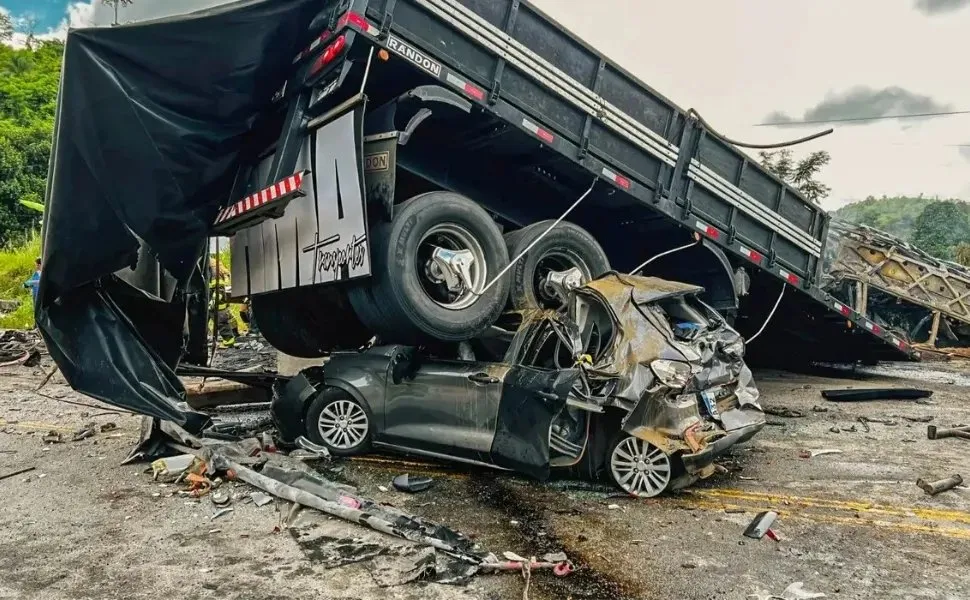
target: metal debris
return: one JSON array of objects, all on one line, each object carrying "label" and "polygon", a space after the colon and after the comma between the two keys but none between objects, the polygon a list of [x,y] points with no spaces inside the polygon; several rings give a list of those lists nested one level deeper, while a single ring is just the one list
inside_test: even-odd
[{"label": "metal debris", "polygon": [[403,474],[395,477],[392,481],[392,484],[398,491],[410,493],[416,493],[424,491],[430,488],[433,482],[433,478],[419,476],[415,477],[408,474]]},{"label": "metal debris", "polygon": [[830,454],[840,454],[844,452],[838,449],[822,449],[814,450],[806,449],[799,452],[799,458],[813,458],[819,456]]},{"label": "metal debris", "polygon": [[232,508],[223,508],[214,513],[210,520],[215,520],[230,513],[235,510]]},{"label": "metal debris", "polygon": [[270,495],[262,492],[254,492],[250,494],[250,496],[255,506],[260,507],[264,506],[272,502],[274,498]]},{"label": "metal debris", "polygon": [[936,440],[951,437],[955,437],[965,439],[970,439],[970,427],[960,427],[945,429],[931,425],[927,427],[927,438],[931,440]]},{"label": "metal debris", "polygon": [[933,395],[933,391],[914,388],[876,388],[864,389],[821,390],[822,397],[829,401],[838,402],[892,400],[915,400],[927,398]]},{"label": "metal debris", "polygon": [[963,483],[962,475],[956,474],[948,478],[931,482],[921,478],[917,480],[917,484],[923,491],[932,496],[959,486]]},{"label": "metal debris", "polygon": [[778,516],[777,512],[771,511],[763,511],[757,515],[750,523],[743,533],[744,536],[754,539],[760,539],[770,532],[771,528]]}]

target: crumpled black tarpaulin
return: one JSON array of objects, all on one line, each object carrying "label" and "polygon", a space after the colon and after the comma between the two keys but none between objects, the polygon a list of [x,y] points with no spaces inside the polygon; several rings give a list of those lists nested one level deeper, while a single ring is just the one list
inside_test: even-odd
[{"label": "crumpled black tarpaulin", "polygon": [[[142,243],[178,283],[186,282],[199,262],[214,215],[229,195],[242,137],[290,73],[292,58],[312,39],[308,24],[325,3],[320,0],[245,0],[188,15],[115,27],[71,30],[66,44],[44,224],[44,262],[36,319],[55,361],[73,388],[113,404],[196,428],[205,422],[204,417],[178,408],[185,392],[174,373],[173,348],[181,348],[184,317],[183,298],[160,298],[140,293],[113,274],[135,264]],[[166,327],[151,326],[157,318]]]}]

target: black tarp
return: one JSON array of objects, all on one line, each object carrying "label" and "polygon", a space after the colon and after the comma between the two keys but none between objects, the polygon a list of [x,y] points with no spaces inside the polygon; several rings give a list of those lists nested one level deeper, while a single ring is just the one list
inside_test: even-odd
[{"label": "black tarp", "polygon": [[218,205],[228,200],[242,139],[292,70],[291,60],[312,39],[308,24],[326,3],[322,0],[246,0],[182,16],[115,27],[74,30],[67,37],[44,225],[44,263],[37,310],[37,323],[58,366],[74,389],[113,404],[172,421],[195,431],[208,419],[179,406],[185,391],[172,370],[183,342],[184,300],[178,292],[164,299],[126,284],[114,274],[135,264],[143,246],[182,289],[198,265]]}]

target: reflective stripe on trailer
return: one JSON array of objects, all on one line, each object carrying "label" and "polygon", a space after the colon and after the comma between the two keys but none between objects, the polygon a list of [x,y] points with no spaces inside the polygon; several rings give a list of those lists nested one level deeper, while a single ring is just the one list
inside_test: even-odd
[{"label": "reflective stripe on trailer", "polygon": [[471,97],[477,100],[483,100],[485,97],[485,92],[480,88],[460,77],[450,72],[446,73],[446,81],[455,86]]},{"label": "reflective stripe on trailer", "polygon": [[702,233],[713,239],[719,238],[720,233],[718,229],[699,220],[695,222],[695,227]]},{"label": "reflective stripe on trailer", "polygon": [[838,311],[844,316],[848,316],[851,314],[851,310],[848,306],[838,302],[833,303],[834,308]]},{"label": "reflective stripe on trailer", "polygon": [[779,269],[778,274],[784,279],[791,285],[800,285],[801,280],[798,276],[783,269]]},{"label": "reflective stripe on trailer", "polygon": [[867,320],[865,324],[866,329],[870,331],[874,334],[879,334],[882,332],[882,328],[878,325],[872,322]]},{"label": "reflective stripe on trailer", "polygon": [[542,128],[537,124],[526,118],[522,119],[522,126],[542,140],[547,143],[552,143],[555,138],[552,133]]},{"label": "reflective stripe on trailer", "polygon": [[757,264],[761,263],[764,257],[761,253],[757,251],[743,246],[739,246],[741,253],[745,255],[748,259]]},{"label": "reflective stripe on trailer", "polygon": [[624,189],[630,189],[631,185],[630,179],[621,175],[620,175],[606,167],[603,167],[602,171],[602,175]]},{"label": "reflective stripe on trailer", "polygon": [[217,225],[236,217],[276,199],[287,197],[297,192],[301,192],[304,178],[309,171],[302,171],[288,177],[225,208],[218,213],[214,224]]}]

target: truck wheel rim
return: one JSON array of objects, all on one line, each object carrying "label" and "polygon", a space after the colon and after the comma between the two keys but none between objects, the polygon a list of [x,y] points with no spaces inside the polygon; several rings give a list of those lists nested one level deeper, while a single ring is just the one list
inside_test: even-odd
[{"label": "truck wheel rim", "polygon": [[610,457],[610,466],[614,479],[621,488],[632,495],[640,497],[650,497],[657,496],[665,490],[670,482],[671,468],[669,457],[660,449],[643,440],[631,436],[618,443]]},{"label": "truck wheel rim", "polygon": [[[473,234],[462,226],[452,223],[443,223],[430,228],[422,238],[418,246],[417,259],[418,276],[426,295],[436,304],[450,310],[463,310],[474,304],[478,298],[472,291],[480,291],[486,284],[488,275],[484,251],[481,244]],[[467,251],[471,253],[472,261],[470,269],[470,285],[465,285],[459,293],[450,292],[444,284],[431,273],[431,256],[436,248],[443,248],[453,251]]]},{"label": "truck wheel rim", "polygon": [[318,429],[322,439],[333,448],[345,450],[353,448],[361,444],[366,438],[369,427],[369,421],[366,413],[361,406],[348,400],[338,400],[328,405],[321,411],[318,421]]},{"label": "truck wheel rim", "polygon": [[545,287],[545,281],[548,273],[566,271],[573,268],[577,268],[581,271],[584,285],[592,279],[589,267],[586,262],[573,254],[562,251],[552,251],[546,253],[537,261],[533,276],[533,290],[540,307],[555,309],[561,307],[561,301]]}]

